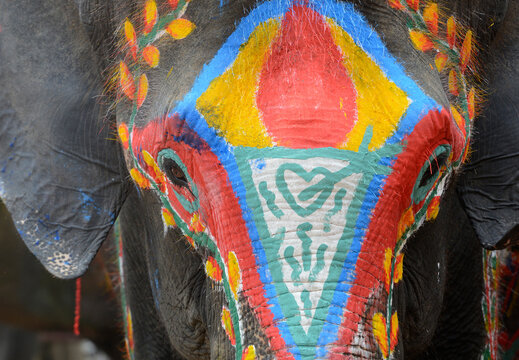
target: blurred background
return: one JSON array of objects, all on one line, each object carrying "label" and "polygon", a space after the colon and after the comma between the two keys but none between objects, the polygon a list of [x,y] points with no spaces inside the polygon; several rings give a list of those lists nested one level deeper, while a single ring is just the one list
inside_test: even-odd
[{"label": "blurred background", "polygon": [[59,280],[49,274],[27,249],[20,238],[4,205],[0,201],[0,360],[116,360],[122,358],[123,341],[122,318],[118,311],[117,278],[115,270],[106,264],[114,264],[115,251],[111,247],[114,241],[107,241],[82,279],[80,326],[80,337],[73,335],[75,300],[75,280]]}]

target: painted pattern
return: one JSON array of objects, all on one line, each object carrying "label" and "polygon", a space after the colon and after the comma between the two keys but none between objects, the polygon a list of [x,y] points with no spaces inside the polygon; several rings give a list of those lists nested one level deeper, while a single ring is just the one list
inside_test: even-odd
[{"label": "painted pattern", "polygon": [[[142,68],[160,66],[160,51],[153,42],[167,33],[175,39],[185,39],[196,27],[183,16],[187,2],[174,2],[169,13],[160,16],[154,1],[145,1],[142,31],[138,34],[128,19],[124,26],[129,60],[119,64],[120,92],[134,104],[130,120],[119,125],[119,137],[131,160],[131,176],[140,188],[154,190],[162,201],[164,226],[178,226],[194,248],[204,247],[212,254],[204,260],[206,273],[225,293],[227,305],[221,311],[221,322],[238,359],[255,359],[255,344],[248,344],[241,325],[241,303],[247,300],[269,340],[271,350],[278,359],[343,358],[374,340],[383,359],[391,358],[398,343],[398,315],[392,304],[392,293],[403,275],[403,247],[408,237],[425,221],[436,218],[439,200],[449,176],[465,157],[471,120],[474,114],[474,90],[467,91],[465,74],[470,65],[471,32],[458,50],[451,19],[446,40],[437,35],[437,13],[430,3],[421,13],[419,2],[405,3],[390,0],[390,5],[408,13],[411,18],[410,39],[421,51],[438,51],[435,62],[439,71],[450,69],[450,91],[456,100],[448,110],[424,93],[389,52],[377,34],[351,4],[333,0],[309,1],[273,0],[260,3],[240,23],[215,56],[202,70],[189,92],[165,117],[150,121],[144,128],[135,127],[135,118],[142,104],[147,101],[148,79]],[[445,160],[435,176],[423,182],[423,174],[440,158]],[[173,182],[167,174],[173,167],[186,175],[184,183]],[[359,320],[366,317],[372,319],[368,324]]]}]

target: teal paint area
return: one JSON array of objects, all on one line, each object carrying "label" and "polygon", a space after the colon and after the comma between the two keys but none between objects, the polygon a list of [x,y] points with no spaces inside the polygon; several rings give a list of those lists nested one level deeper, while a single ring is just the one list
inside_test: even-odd
[{"label": "teal paint area", "polygon": [[388,176],[391,171],[389,159],[401,152],[401,145],[388,145],[376,151],[369,151],[367,147],[372,132],[368,128],[365,141],[358,152],[328,148],[318,149],[255,148],[235,147],[234,153],[246,192],[246,201],[259,237],[252,240],[256,247],[261,244],[266,259],[258,261],[258,266],[265,267],[275,291],[268,300],[282,311],[275,320],[284,322],[297,348],[292,351],[303,359],[315,359],[318,341],[340,279],[341,273],[352,244],[358,217],[369,186],[375,176]]}]

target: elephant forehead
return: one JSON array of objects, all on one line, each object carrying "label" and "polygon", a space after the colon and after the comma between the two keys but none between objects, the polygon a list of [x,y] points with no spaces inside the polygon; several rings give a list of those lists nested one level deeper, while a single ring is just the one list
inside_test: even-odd
[{"label": "elephant forehead", "polygon": [[411,131],[422,115],[439,105],[423,93],[413,80],[409,78],[372,29],[350,4],[338,4],[330,1],[326,7],[320,2],[309,1],[306,5],[291,6],[282,2],[269,2],[261,5],[244,18],[213,59],[201,72],[192,89],[173,110],[208,137],[215,135],[230,145],[255,147],[320,148],[328,147],[357,151],[369,126],[374,130],[369,149],[374,150],[395,139],[400,139]]}]

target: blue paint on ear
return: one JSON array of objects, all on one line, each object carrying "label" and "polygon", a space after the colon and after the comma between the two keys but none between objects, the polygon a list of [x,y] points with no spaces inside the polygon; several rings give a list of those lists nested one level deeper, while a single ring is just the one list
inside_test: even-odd
[{"label": "blue paint on ear", "polygon": [[154,273],[153,278],[154,287],[152,287],[152,293],[154,298],[154,302],[157,309],[159,309],[159,302],[158,300],[160,296],[160,290],[158,274],[158,269],[156,269]]}]

